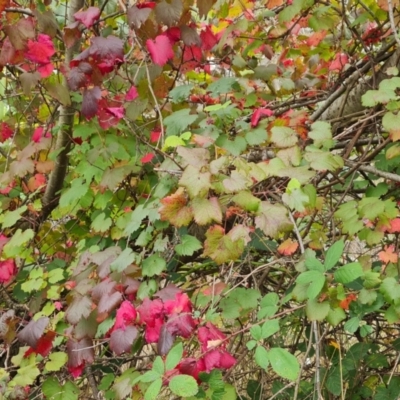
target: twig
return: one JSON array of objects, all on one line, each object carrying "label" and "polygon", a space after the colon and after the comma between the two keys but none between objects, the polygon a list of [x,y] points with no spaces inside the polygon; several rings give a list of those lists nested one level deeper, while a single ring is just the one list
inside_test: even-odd
[{"label": "twig", "polygon": [[400,40],[398,36],[394,19],[393,11],[393,7],[392,0],[387,0],[388,7],[388,11],[391,28],[392,29],[394,38],[397,44],[400,46]]},{"label": "twig", "polygon": [[370,165],[365,165],[355,162],[347,160],[345,160],[345,164],[355,169],[355,170],[359,170],[367,172],[395,182],[400,182],[400,175],[384,171],[379,170],[376,168]]}]

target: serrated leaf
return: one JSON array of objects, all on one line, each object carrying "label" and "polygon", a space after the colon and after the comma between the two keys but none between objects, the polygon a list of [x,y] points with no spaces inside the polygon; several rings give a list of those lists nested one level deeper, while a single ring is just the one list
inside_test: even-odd
[{"label": "serrated leaf", "polygon": [[177,103],[182,102],[187,100],[193,87],[193,84],[186,84],[188,85],[183,85],[177,86],[169,92],[169,96],[171,99],[173,103]]},{"label": "serrated leaf", "polygon": [[137,255],[128,247],[126,248],[125,248],[111,264],[110,267],[112,271],[121,272],[123,271],[136,260]]},{"label": "serrated leaf", "polygon": [[272,369],[280,376],[284,378],[292,381],[296,380],[300,371],[300,367],[297,358],[286,350],[281,348],[271,348],[268,353],[268,357],[271,364]]},{"label": "serrated leaf", "polygon": [[255,212],[258,211],[261,201],[257,197],[253,196],[251,192],[249,191],[241,191],[234,196],[233,196],[232,200],[242,208],[247,211]]},{"label": "serrated leaf", "polygon": [[162,384],[162,380],[161,378],[157,378],[157,379],[153,381],[147,389],[144,396],[144,400],[155,400],[160,392],[161,390]]},{"label": "serrated leaf", "polygon": [[306,312],[307,316],[310,321],[321,321],[325,318],[326,318],[328,314],[330,309],[330,305],[328,301],[323,302],[319,302],[318,299],[311,299],[307,301],[306,308]]},{"label": "serrated leaf", "polygon": [[199,389],[196,380],[191,376],[182,374],[175,376],[171,379],[169,383],[169,387],[174,394],[178,396],[184,397],[195,396],[198,392]]},{"label": "serrated leaf", "polygon": [[66,363],[68,359],[67,354],[64,352],[54,352],[49,355],[49,360],[45,365],[46,372],[47,371],[59,371]]},{"label": "serrated leaf", "polygon": [[274,126],[271,130],[271,140],[277,147],[284,148],[291,147],[295,145],[297,143],[298,139],[296,132],[292,129],[288,127],[280,126]]},{"label": "serrated leaf", "polygon": [[202,248],[202,244],[201,243],[196,237],[189,235],[183,235],[181,238],[181,243],[175,246],[175,250],[178,255],[183,256],[190,256],[194,254],[194,253]]},{"label": "serrated leaf", "polygon": [[259,365],[261,368],[266,369],[267,369],[269,365],[269,360],[268,351],[262,346],[257,346],[255,353],[254,358],[258,366]]},{"label": "serrated leaf", "polygon": [[181,361],[183,353],[183,347],[182,343],[179,343],[173,347],[169,352],[166,358],[165,364],[165,368],[167,372],[175,368],[177,364]]},{"label": "serrated leaf", "polygon": [[277,332],[279,331],[280,327],[279,320],[277,319],[273,319],[265,322],[261,327],[261,338],[264,339],[265,339],[271,336]]},{"label": "serrated leaf", "polygon": [[208,199],[196,197],[193,200],[191,204],[194,218],[195,222],[199,225],[207,225],[213,222],[222,223],[222,212],[221,207],[219,201],[217,197],[212,197]]},{"label": "serrated leaf", "polygon": [[353,262],[337,269],[334,274],[334,278],[337,283],[347,284],[362,276],[363,274],[363,269],[360,263],[358,262]]},{"label": "serrated leaf", "polygon": [[188,201],[186,195],[181,187],[177,192],[161,200],[162,205],[159,211],[162,220],[168,221],[172,224],[177,227],[186,226],[190,223],[193,217],[193,211],[191,207],[187,206]]},{"label": "serrated leaf", "polygon": [[344,242],[345,241],[342,240],[335,242],[329,249],[326,254],[325,259],[325,270],[329,270],[335,266],[340,259],[343,253],[344,247]]},{"label": "serrated leaf", "polygon": [[225,188],[227,193],[236,193],[245,189],[251,185],[252,183],[248,176],[246,176],[242,173],[236,170],[233,170],[229,178],[224,179],[223,182],[222,182]]},{"label": "serrated leaf", "polygon": [[162,271],[166,270],[166,263],[165,259],[156,254],[153,254],[145,259],[142,264],[142,275],[144,276],[148,276],[150,277],[156,275],[160,275]]},{"label": "serrated leaf", "polygon": [[179,184],[184,187],[185,187],[191,198],[200,197],[204,197],[208,192],[211,187],[211,174],[208,172],[200,172],[200,170],[190,165],[186,167],[186,168],[181,177]]},{"label": "serrated leaf", "polygon": [[283,206],[279,204],[272,204],[266,201],[262,201],[260,205],[259,211],[255,219],[256,227],[262,230],[265,234],[267,236],[274,238],[278,237],[280,233],[291,230],[293,226],[288,217],[288,213],[287,209]]},{"label": "serrated leaf", "polygon": [[174,135],[177,136],[186,130],[188,126],[192,124],[198,117],[195,115],[191,115],[189,109],[182,109],[175,112],[170,115],[164,119],[164,123],[166,127],[166,132],[168,136]]},{"label": "serrated leaf", "polygon": [[314,141],[314,145],[319,148],[329,148],[332,146],[327,146],[327,142],[328,143],[333,145],[332,138],[331,125],[324,121],[317,121],[311,125],[311,130],[308,134],[308,137]]},{"label": "serrated leaf", "polygon": [[36,378],[40,375],[40,371],[36,366],[35,364],[32,364],[22,367],[19,368],[17,374],[11,381],[15,384],[23,387],[28,386],[33,384]]},{"label": "serrated leaf", "polygon": [[303,157],[310,163],[311,168],[317,171],[334,171],[343,167],[344,163],[342,158],[338,155],[325,151],[317,149],[313,149],[308,147]]},{"label": "serrated leaf", "polygon": [[72,382],[68,381],[62,387],[59,382],[56,378],[50,377],[45,380],[42,385],[42,389],[43,393],[47,399],[52,400],[78,400],[79,393],[79,389]]},{"label": "serrated leaf", "polygon": [[218,96],[221,94],[223,94],[231,92],[233,88],[238,87],[237,79],[234,77],[223,77],[219,79],[218,79],[207,87],[208,91],[210,91],[213,96]]},{"label": "serrated leaf", "polygon": [[345,319],[346,319],[346,314],[344,310],[342,308],[338,307],[337,308],[331,309],[329,311],[326,317],[327,322],[333,326],[335,327],[336,326]]}]

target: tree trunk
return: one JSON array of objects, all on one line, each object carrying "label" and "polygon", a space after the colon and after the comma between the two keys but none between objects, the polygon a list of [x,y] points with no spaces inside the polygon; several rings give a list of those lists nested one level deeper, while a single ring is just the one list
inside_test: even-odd
[{"label": "tree trunk", "polygon": [[[53,170],[49,178],[49,181],[42,199],[42,210],[41,221],[45,220],[58,203],[59,198],[58,193],[61,189],[66,175],[69,161],[68,154],[71,148],[71,141],[76,108],[73,104],[70,106],[60,106],[59,118],[57,123],[59,130],[56,142],[55,151],[61,150],[57,156]],[[69,3],[68,20],[68,24],[75,22],[74,14],[84,7],[84,0],[71,0]],[[74,55],[79,50],[80,40],[73,46],[65,51],[65,66],[68,71],[69,65]],[[65,77],[63,77],[63,85],[67,86],[67,82]]]}]

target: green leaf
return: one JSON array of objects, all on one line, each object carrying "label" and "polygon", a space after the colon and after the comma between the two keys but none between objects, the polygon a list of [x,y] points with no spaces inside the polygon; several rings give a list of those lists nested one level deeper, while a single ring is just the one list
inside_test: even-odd
[{"label": "green leaf", "polygon": [[310,164],[311,168],[317,171],[334,171],[343,167],[344,163],[343,159],[339,155],[330,153],[330,152],[317,149],[314,149],[309,146],[306,150],[304,157]]},{"label": "green leaf", "polygon": [[233,88],[238,88],[237,78],[233,77],[224,77],[218,79],[207,87],[208,91],[210,91],[213,96],[218,96],[221,94],[223,94],[231,92]]},{"label": "green leaf", "polygon": [[215,144],[220,147],[228,151],[234,156],[239,156],[245,151],[247,147],[247,143],[245,139],[243,137],[239,136],[235,137],[232,141],[227,135],[220,135],[216,141]]},{"label": "green leaf", "polygon": [[23,206],[13,211],[7,211],[3,213],[5,214],[0,215],[0,221],[2,228],[7,228],[12,226],[21,218],[23,213],[27,210],[27,206]]},{"label": "green leaf", "polygon": [[165,259],[156,254],[153,254],[145,259],[142,264],[142,275],[144,276],[148,276],[150,277],[156,275],[160,275],[162,271],[166,270],[166,263]]},{"label": "green leaf", "polygon": [[258,325],[253,325],[250,329],[250,333],[254,339],[258,341],[262,339],[261,332],[261,327]]},{"label": "green leaf", "polygon": [[290,147],[294,146],[297,142],[298,140],[298,136],[294,130],[288,127],[280,126],[276,126],[271,129],[271,140],[277,147],[284,148]]},{"label": "green leaf", "polygon": [[31,229],[27,229],[23,231],[21,229],[17,229],[13,234],[10,240],[4,245],[2,255],[5,258],[12,258],[18,255],[19,256],[27,246],[26,245],[34,236],[34,231]]},{"label": "green leaf", "polygon": [[175,250],[178,255],[183,256],[189,256],[193,255],[196,251],[201,249],[202,245],[200,241],[195,237],[190,235],[183,235],[181,238],[181,243],[175,246]]},{"label": "green leaf", "polygon": [[385,211],[385,205],[384,201],[380,200],[379,198],[373,197],[364,197],[359,203],[359,210],[360,216],[368,219],[372,221]]},{"label": "green leaf", "polygon": [[260,310],[259,310],[257,315],[259,320],[263,319],[264,318],[273,316],[277,311],[279,307],[278,308],[279,296],[275,293],[269,293],[263,297],[260,303]]},{"label": "green leaf", "polygon": [[251,181],[248,176],[236,170],[233,170],[229,178],[224,179],[223,182],[222,182],[225,188],[227,193],[233,193],[241,191],[245,189],[250,186],[252,182]]},{"label": "green leaf", "polygon": [[108,213],[102,212],[100,212],[93,221],[91,225],[91,228],[96,232],[104,232],[108,231],[112,224],[112,220],[111,219],[108,215]]},{"label": "green leaf", "polygon": [[268,137],[267,132],[265,128],[260,128],[256,129],[252,129],[247,132],[245,136],[247,143],[251,146],[256,146],[261,144],[267,141]]},{"label": "green leaf", "polygon": [[42,385],[41,389],[46,399],[51,400],[78,400],[79,394],[79,390],[72,381],[66,381],[65,385],[61,386],[56,378],[50,377],[45,380]]},{"label": "green leaf", "polygon": [[173,347],[169,352],[166,358],[165,365],[166,371],[169,371],[175,368],[177,364],[181,361],[183,353],[183,347],[182,343],[179,343]]},{"label": "green leaf", "polygon": [[190,115],[190,109],[186,108],[175,112],[170,115],[164,119],[164,123],[166,127],[166,132],[167,136],[173,135],[178,136],[187,129],[187,127],[193,123],[197,119],[197,115]]},{"label": "green leaf", "polygon": [[153,363],[152,370],[161,376],[164,375],[165,371],[165,368],[164,363],[161,357],[159,356],[157,356],[154,361]]},{"label": "green leaf", "polygon": [[227,297],[221,300],[220,306],[222,310],[222,317],[228,319],[234,319],[247,314],[249,310],[254,310],[257,306],[258,300],[260,296],[260,292],[254,289],[237,288],[228,293]]},{"label": "green leaf", "polygon": [[384,296],[386,301],[390,303],[400,304],[400,285],[396,279],[392,277],[386,277],[383,281],[380,287],[381,292]]},{"label": "green leaf", "polygon": [[329,249],[326,254],[325,259],[325,269],[328,270],[332,269],[337,263],[340,259],[343,253],[344,247],[344,242],[345,241],[341,240],[333,244]]},{"label": "green leaf", "polygon": [[332,138],[331,125],[324,121],[317,121],[311,125],[311,130],[308,134],[308,137],[314,141],[314,145],[318,148],[323,148],[328,149],[333,146],[334,142],[333,143]]},{"label": "green leaf", "polygon": [[310,321],[322,321],[328,314],[330,310],[330,306],[329,302],[325,301],[326,302],[319,302],[318,299],[311,299],[307,301],[306,308],[306,312],[307,316]]},{"label": "green leaf", "polygon": [[337,308],[331,309],[330,309],[326,319],[328,323],[335,327],[336,326],[345,319],[346,319],[346,314],[344,310],[342,308],[338,307]]},{"label": "green leaf", "polygon": [[195,222],[199,225],[207,225],[213,222],[222,223],[222,212],[221,207],[219,201],[217,197],[212,197],[208,199],[196,197],[193,200],[191,204],[194,218]]},{"label": "green leaf", "polygon": [[318,271],[310,270],[312,271],[306,271],[302,273],[297,277],[296,282],[302,285],[309,284],[306,294],[309,299],[313,299],[318,296],[322,289],[324,285],[326,280],[325,275]]},{"label": "green leaf", "polygon": [[268,353],[268,357],[271,364],[273,370],[280,376],[286,379],[293,381],[297,379],[300,369],[299,363],[295,356],[290,353],[286,350],[281,348],[271,348]]},{"label": "green leaf", "polygon": [[268,368],[269,362],[269,355],[266,349],[262,346],[257,346],[255,353],[255,358],[254,358],[256,362],[261,368],[266,369]]},{"label": "green leaf", "polygon": [[172,393],[178,396],[184,397],[195,396],[198,392],[199,389],[196,380],[191,376],[182,374],[182,375],[173,376],[169,383],[169,388],[171,389]]},{"label": "green leaf", "polygon": [[162,378],[157,378],[157,379],[153,381],[147,389],[144,395],[144,400],[155,400],[159,394],[161,390],[162,384]]},{"label": "green leaf", "polygon": [[171,99],[173,103],[177,103],[185,101],[187,101],[193,87],[193,84],[189,84],[185,85],[181,85],[177,86],[169,92],[169,96]]},{"label": "green leaf", "polygon": [[45,365],[46,372],[47,371],[59,371],[66,363],[68,359],[68,357],[66,353],[62,352],[54,352],[49,355],[49,360]]},{"label": "green leaf", "polygon": [[363,270],[361,264],[357,262],[353,262],[337,269],[334,274],[335,281],[338,283],[346,284],[351,282],[363,275]]},{"label": "green leaf", "polygon": [[355,317],[351,318],[345,323],[344,328],[347,331],[351,333],[352,333],[356,332],[359,326],[361,321],[360,320],[358,317]]},{"label": "green leaf", "polygon": [[111,264],[110,267],[112,271],[121,272],[123,271],[136,260],[137,256],[128,246],[127,248],[125,248]]},{"label": "green leaf", "polygon": [[277,319],[271,319],[273,320],[269,320],[264,323],[261,328],[261,338],[264,339],[265,339],[271,336],[277,332],[279,331],[280,327],[279,320]]},{"label": "green leaf", "polygon": [[306,258],[305,262],[305,266],[306,266],[308,270],[313,271],[317,271],[322,273],[326,270],[324,265],[319,260],[315,258],[315,254],[311,257]]},{"label": "green leaf", "polygon": [[254,212],[258,211],[261,201],[257,197],[253,196],[251,192],[249,191],[241,191],[234,196],[233,196],[232,200],[242,208],[247,211]]},{"label": "green leaf", "polygon": [[29,365],[22,367],[19,368],[17,374],[12,380],[12,382],[23,387],[31,385],[35,382],[36,378],[40,375],[40,371],[36,366],[35,364],[29,364]]},{"label": "green leaf", "polygon": [[179,184],[184,187],[185,187],[191,198],[200,197],[205,197],[211,187],[211,174],[208,172],[200,172],[200,170],[190,165],[188,165],[185,169],[179,181]]},{"label": "green leaf", "polygon": [[279,204],[272,204],[266,201],[261,201],[260,208],[255,219],[256,227],[262,230],[265,234],[267,236],[274,238],[278,237],[280,233],[290,230],[294,227],[288,217],[288,213],[287,209],[283,206]]},{"label": "green leaf", "polygon": [[59,203],[60,207],[63,208],[74,209],[72,208],[76,207],[79,201],[88,191],[88,184],[84,182],[82,178],[78,178],[71,181],[71,187],[63,192],[60,198]]}]

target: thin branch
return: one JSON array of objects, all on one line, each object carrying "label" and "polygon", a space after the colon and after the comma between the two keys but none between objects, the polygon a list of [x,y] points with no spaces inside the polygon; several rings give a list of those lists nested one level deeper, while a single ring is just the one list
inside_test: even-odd
[{"label": "thin branch", "polygon": [[345,164],[355,169],[355,170],[359,170],[370,173],[395,182],[400,182],[400,175],[384,171],[379,170],[376,168],[370,165],[363,165],[363,164],[347,160],[345,160]]},{"label": "thin branch", "polygon": [[395,20],[394,22],[393,7],[392,0],[387,0],[388,7],[388,11],[391,28],[392,29],[394,38],[397,44],[400,46],[400,39],[399,39],[396,27]]}]

